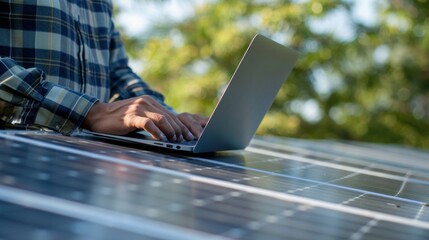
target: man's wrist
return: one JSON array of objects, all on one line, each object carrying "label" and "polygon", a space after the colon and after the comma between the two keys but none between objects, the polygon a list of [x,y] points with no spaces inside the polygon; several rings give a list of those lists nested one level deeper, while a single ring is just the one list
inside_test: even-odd
[{"label": "man's wrist", "polygon": [[105,112],[105,104],[99,101],[93,105],[86,116],[84,121],[82,125],[82,128],[90,130],[92,130],[93,127],[95,123],[97,123],[101,118],[103,112]]}]

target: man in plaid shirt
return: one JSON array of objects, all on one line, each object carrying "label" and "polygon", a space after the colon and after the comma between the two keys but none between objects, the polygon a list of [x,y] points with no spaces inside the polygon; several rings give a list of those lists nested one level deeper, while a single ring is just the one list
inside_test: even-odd
[{"label": "man in plaid shirt", "polygon": [[186,113],[177,114],[164,103],[164,97],[159,93],[154,91],[130,69],[124,47],[112,21],[112,3],[108,0],[31,0],[11,1],[0,0],[0,122],[6,127],[41,127],[53,129],[64,134],[69,134],[80,127],[98,132],[114,134],[125,134],[138,129],[144,129],[156,139],[173,141],[192,140],[200,135],[208,118]]}]

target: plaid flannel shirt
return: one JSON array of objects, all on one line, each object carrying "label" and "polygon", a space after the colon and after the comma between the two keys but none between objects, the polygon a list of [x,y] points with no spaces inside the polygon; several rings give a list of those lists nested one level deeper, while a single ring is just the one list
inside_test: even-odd
[{"label": "plaid flannel shirt", "polygon": [[0,121],[17,126],[39,126],[53,129],[65,134],[71,133],[82,124],[86,115],[94,103],[98,101],[106,102],[144,95],[150,95],[171,110],[165,103],[162,95],[150,89],[146,83],[129,68],[126,53],[119,34],[112,21],[112,3],[108,0],[32,0],[10,1],[0,0]]}]

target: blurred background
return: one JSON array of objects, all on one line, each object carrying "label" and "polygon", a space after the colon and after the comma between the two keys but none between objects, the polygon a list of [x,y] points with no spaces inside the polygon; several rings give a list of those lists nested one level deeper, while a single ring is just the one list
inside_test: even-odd
[{"label": "blurred background", "polygon": [[166,95],[166,102],[180,112],[184,111],[209,115],[215,106],[222,88],[229,80],[253,36],[257,33],[261,33],[302,53],[300,60],[278,95],[272,107],[259,128],[257,134],[312,139],[338,139],[397,144],[429,149],[429,0],[320,0],[198,0],[130,0],[126,1],[114,0],[116,25],[120,29],[134,70],[154,88]]}]

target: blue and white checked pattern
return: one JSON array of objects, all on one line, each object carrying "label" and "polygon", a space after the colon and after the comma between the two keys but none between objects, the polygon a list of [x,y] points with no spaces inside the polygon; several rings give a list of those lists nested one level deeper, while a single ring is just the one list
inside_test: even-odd
[{"label": "blue and white checked pattern", "polygon": [[150,95],[171,110],[164,102],[164,96],[150,89],[148,85],[129,68],[126,53],[119,34],[112,21],[112,3],[108,0],[16,0],[10,1],[0,0],[0,119],[9,124],[29,126],[35,125],[50,128],[68,135],[81,125],[87,113],[94,103],[99,100],[105,102],[118,100],[143,95]]}]

